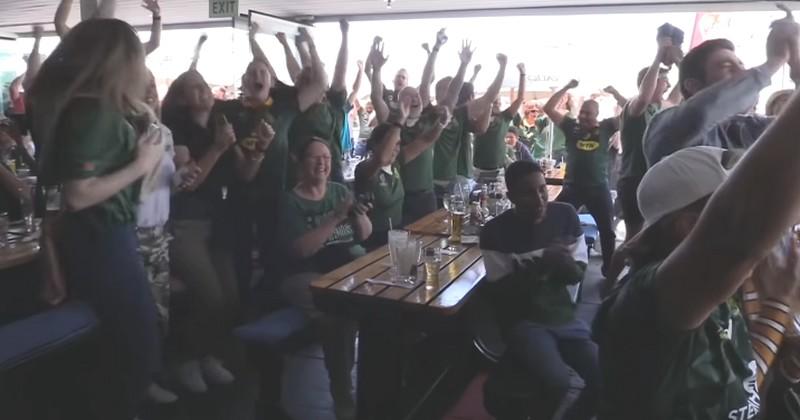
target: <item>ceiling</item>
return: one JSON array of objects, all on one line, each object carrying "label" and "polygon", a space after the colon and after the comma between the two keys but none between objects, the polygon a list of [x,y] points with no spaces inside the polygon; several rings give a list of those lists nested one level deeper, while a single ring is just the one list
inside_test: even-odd
[{"label": "ceiling", "polygon": [[[694,10],[700,8],[725,9],[729,8],[746,9],[774,8],[770,2],[710,0],[703,1],[681,0],[477,0],[392,0],[392,9],[387,9],[385,0],[240,0],[239,12],[244,13],[251,9],[283,17],[313,16],[319,19],[330,19],[340,16],[359,17],[363,19],[386,18],[387,14],[399,18],[404,17],[446,15],[512,15],[538,13],[563,13],[571,11],[594,9],[598,6],[608,6],[601,10],[623,11],[633,8],[654,8],[677,11]],[[48,30],[52,29],[51,21],[59,0],[0,0],[0,33],[28,32],[31,23],[45,24]],[[160,0],[164,25],[208,22],[208,0]],[[135,25],[147,25],[150,21],[149,13],[140,7],[141,0],[118,0],[117,15]],[[70,23],[76,22],[79,15],[78,5],[81,0],[75,0]]]}]

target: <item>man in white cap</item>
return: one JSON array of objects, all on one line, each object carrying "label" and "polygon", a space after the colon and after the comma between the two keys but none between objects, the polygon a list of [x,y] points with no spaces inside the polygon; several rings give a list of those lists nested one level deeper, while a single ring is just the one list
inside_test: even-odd
[{"label": "man in white cap", "polygon": [[[645,175],[638,191],[639,204],[646,226],[629,244],[633,270],[623,283],[603,304],[594,325],[595,338],[600,348],[601,388],[599,420],[658,419],[757,419],[760,405],[757,383],[768,368],[756,344],[752,345],[736,294],[741,285],[752,276],[757,284],[762,304],[778,322],[770,322],[771,328],[784,329],[789,322],[789,308],[797,299],[797,268],[798,246],[795,239],[786,237],[800,212],[800,191],[795,186],[800,173],[800,143],[793,134],[800,130],[800,99],[794,97],[787,110],[732,170],[738,152],[706,146],[688,148],[675,153],[653,166]],[[778,336],[761,342],[777,349],[783,337]]]}]

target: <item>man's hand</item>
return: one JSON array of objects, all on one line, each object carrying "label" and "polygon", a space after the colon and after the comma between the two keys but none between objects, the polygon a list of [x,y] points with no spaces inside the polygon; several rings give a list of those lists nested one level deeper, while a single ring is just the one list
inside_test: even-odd
[{"label": "man's hand", "polygon": [[349,31],[349,23],[346,19],[342,19],[339,21],[340,27],[340,29],[342,33],[348,33]]},{"label": "man's hand", "polygon": [[783,8],[788,14],[782,19],[772,22],[771,26],[771,30],[767,40],[767,62],[775,72],[791,58],[792,51],[796,51],[800,34],[800,28],[794,19],[790,10]]},{"label": "man's hand", "polygon": [[475,50],[472,47],[471,41],[465,40],[462,43],[462,48],[459,54],[459,58],[462,63],[469,63],[472,59],[473,54]]},{"label": "man's hand", "polygon": [[574,261],[572,257],[568,242],[564,240],[558,240],[543,251],[542,261],[549,266],[559,266],[566,262],[572,262]]},{"label": "man's hand", "polygon": [[566,85],[567,90],[568,89],[573,89],[579,86],[579,82],[577,80],[573,79]]},{"label": "man's hand", "polygon": [[517,66],[517,68],[519,72],[521,75],[525,75],[526,73],[526,68],[524,63],[518,63]]},{"label": "man's hand", "polygon": [[[254,39],[256,35],[259,31],[260,27],[257,22],[253,21],[252,20],[249,29],[249,38]],[[283,34],[284,38],[285,40],[285,34]]]},{"label": "man's hand", "polygon": [[499,64],[503,66],[507,65],[508,58],[505,54],[499,53],[496,56],[496,58]]},{"label": "man's hand", "polygon": [[445,32],[445,28],[443,28],[438,31],[436,36],[435,47],[440,47],[444,45],[448,40],[448,37]]},{"label": "man's hand", "polygon": [[382,42],[378,42],[377,44],[374,44],[372,49],[369,55],[368,60],[373,68],[379,71],[388,60],[388,56],[384,56],[384,46]]},{"label": "man's hand", "polygon": [[143,1],[142,6],[143,7],[152,13],[153,17],[159,17],[160,15],[161,10],[160,9],[160,5],[158,4],[158,0],[141,0]]},{"label": "man's hand", "polygon": [[612,95],[616,93],[618,93],[617,92],[616,88],[610,85],[603,89],[604,92]]},{"label": "man's hand", "polygon": [[360,73],[364,71],[364,61],[362,60],[357,60],[357,67]]},{"label": "man's hand", "polygon": [[437,106],[434,110],[436,117],[437,115],[436,121],[438,125],[442,128],[444,128],[448,126],[451,120],[452,115],[447,107],[443,106]]},{"label": "man's hand", "polygon": [[39,25],[35,25],[32,29],[33,29],[33,35],[35,39],[41,39],[44,31],[43,26]]},{"label": "man's hand", "polygon": [[192,191],[196,189],[197,185],[195,185],[202,171],[202,170],[193,160],[178,170],[177,174],[179,178],[178,181],[178,189],[181,191]]},{"label": "man's hand", "polygon": [[285,45],[289,43],[286,39],[286,34],[282,32],[278,32],[275,36],[281,44],[281,45]]},{"label": "man's hand", "polygon": [[428,43],[424,43],[423,42],[422,47],[426,52],[429,56],[431,54],[431,50],[429,45]]}]

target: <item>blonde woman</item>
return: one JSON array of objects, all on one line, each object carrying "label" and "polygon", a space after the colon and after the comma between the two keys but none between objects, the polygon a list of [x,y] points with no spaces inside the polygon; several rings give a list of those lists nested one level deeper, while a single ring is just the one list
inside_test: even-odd
[{"label": "blonde woman", "polygon": [[41,148],[41,183],[62,186],[62,207],[58,247],[71,293],[91,304],[101,322],[103,367],[93,403],[99,419],[133,419],[149,384],[159,367],[160,351],[156,311],[141,258],[137,253],[136,212],[142,181],[161,161],[164,150],[159,131],[151,128],[152,114],[143,102],[147,78],[142,45],[132,27],[122,21],[110,19],[92,19],[74,27],[43,65],[30,91],[34,138]]}]

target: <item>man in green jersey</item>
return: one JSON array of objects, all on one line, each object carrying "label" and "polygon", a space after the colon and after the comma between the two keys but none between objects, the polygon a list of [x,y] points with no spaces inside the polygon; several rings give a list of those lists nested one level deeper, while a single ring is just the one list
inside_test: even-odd
[{"label": "man in green jersey", "polygon": [[515,100],[506,110],[501,110],[499,97],[492,103],[492,115],[490,124],[486,132],[476,137],[473,162],[476,169],[475,178],[479,183],[497,181],[502,175],[505,167],[507,151],[506,136],[515,116],[523,102],[525,93],[526,72],[524,64],[520,62],[517,66],[519,73],[519,89]]},{"label": "man in green jersey", "polygon": [[570,203],[578,210],[581,206],[585,205],[597,224],[600,235],[603,259],[603,276],[610,265],[615,246],[615,235],[612,226],[612,215],[613,209],[607,177],[609,140],[618,129],[618,118],[610,118],[598,122],[599,104],[593,100],[588,100],[583,103],[578,118],[575,119],[558,110],[557,106],[570,90],[578,86],[578,81],[572,80],[563,88],[554,94],[546,104],[544,110],[553,122],[562,129],[566,136],[567,156],[567,166],[563,189],[555,201]]}]

